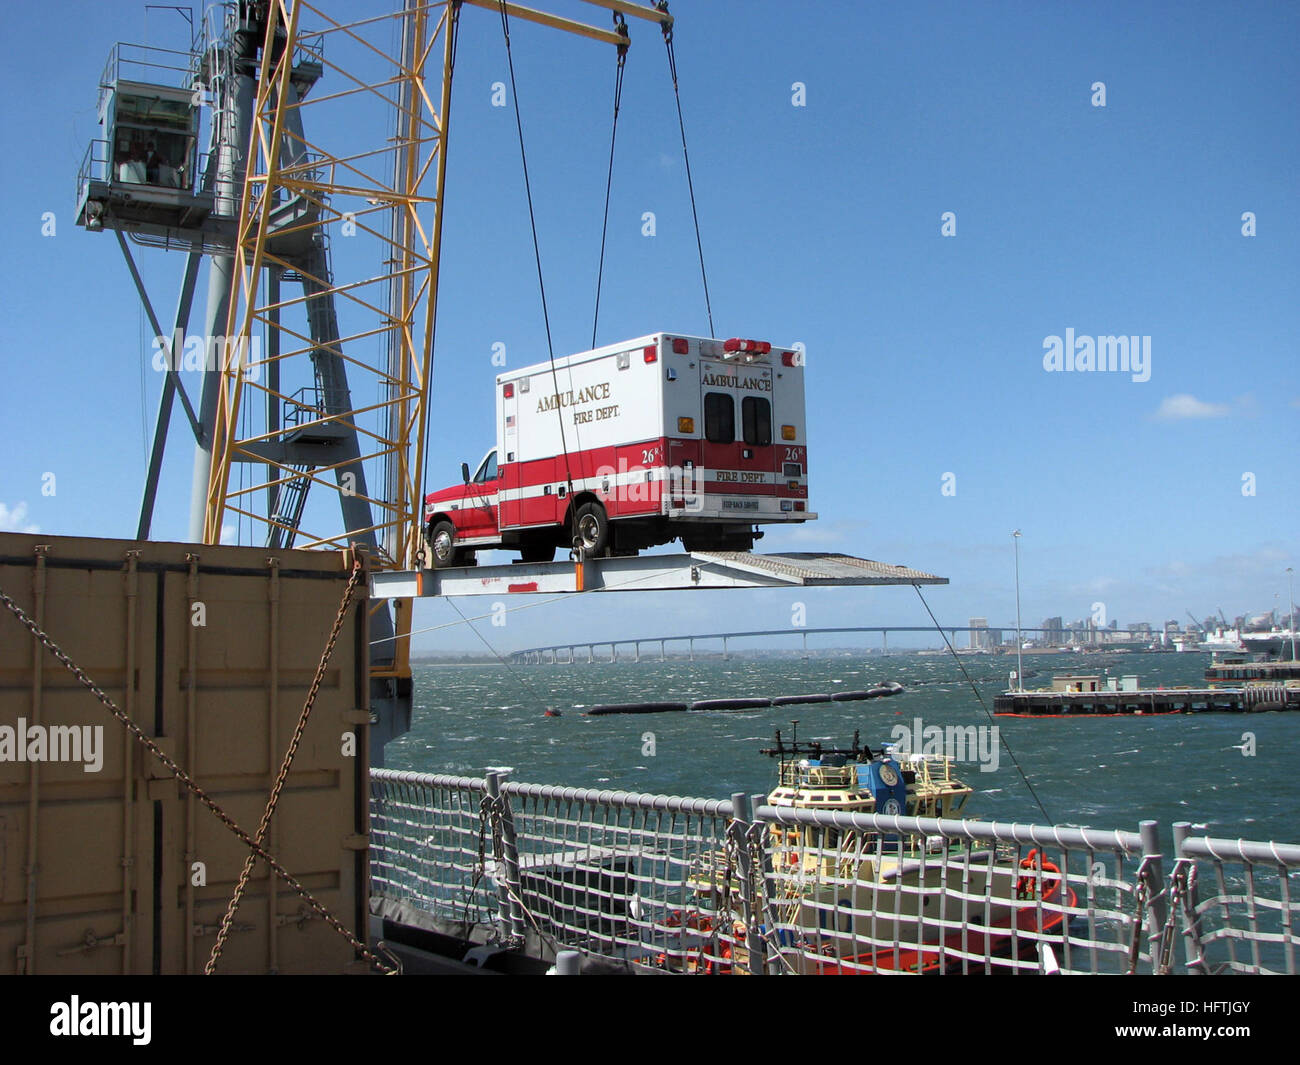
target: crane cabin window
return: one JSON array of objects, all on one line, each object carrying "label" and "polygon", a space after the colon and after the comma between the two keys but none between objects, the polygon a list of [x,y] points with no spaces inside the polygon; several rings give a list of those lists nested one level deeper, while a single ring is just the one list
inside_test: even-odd
[{"label": "crane cabin window", "polygon": [[705,439],[711,443],[730,444],[735,441],[735,422],[734,399],[728,393],[705,393],[704,401]]}]

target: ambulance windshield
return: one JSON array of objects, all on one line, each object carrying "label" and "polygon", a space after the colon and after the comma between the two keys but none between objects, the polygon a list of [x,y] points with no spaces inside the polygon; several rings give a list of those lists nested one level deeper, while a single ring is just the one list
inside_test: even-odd
[{"label": "ambulance windshield", "polygon": [[481,483],[498,478],[498,470],[497,453],[494,449],[485,457],[473,479],[474,483]]}]

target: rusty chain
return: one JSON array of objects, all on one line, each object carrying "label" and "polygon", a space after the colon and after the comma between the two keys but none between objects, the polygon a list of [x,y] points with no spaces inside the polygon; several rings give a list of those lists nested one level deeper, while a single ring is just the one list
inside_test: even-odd
[{"label": "rusty chain", "polygon": [[[361,559],[354,558],[352,570],[311,685],[290,742],[259,824],[255,840],[258,847],[263,844],[279,801],[282,790],[295,757],[328,665],[333,653],[362,573]],[[251,850],[246,859],[235,889],[222,920],[217,936],[204,970],[204,975],[212,975],[215,971],[256,862],[256,855]]]},{"label": "rusty chain", "polygon": [[49,636],[27,614],[13,599],[0,588],[0,601],[15,617],[113,716],[120,724],[227,828],[256,856],[262,858],[275,873],[299,895],[326,924],[346,939],[359,955],[385,973],[398,971],[393,965],[380,959],[316,899],[309,890],[233,820],[231,816],[196,783],[182,767],[163,750],[91,680]]}]

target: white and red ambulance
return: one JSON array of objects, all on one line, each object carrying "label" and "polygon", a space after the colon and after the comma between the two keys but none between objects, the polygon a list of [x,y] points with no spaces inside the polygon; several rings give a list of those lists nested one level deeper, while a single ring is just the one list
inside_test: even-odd
[{"label": "white and red ambulance", "polygon": [[496,380],[497,442],[472,473],[462,463],[462,484],[429,494],[425,500],[425,530],[432,564],[438,568],[473,564],[476,549],[519,549],[525,562],[551,561],[557,548],[581,548],[586,557],[629,554],[680,538],[687,550],[751,550],[760,524],[805,522],[817,516],[809,511],[803,352],[740,338],[724,340],[658,333],[499,375]]}]

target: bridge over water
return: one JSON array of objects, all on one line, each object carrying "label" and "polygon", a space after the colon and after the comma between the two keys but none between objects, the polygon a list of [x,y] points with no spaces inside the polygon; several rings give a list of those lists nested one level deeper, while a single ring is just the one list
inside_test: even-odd
[{"label": "bridge over water", "polygon": [[[586,662],[596,662],[595,649],[609,647],[611,656],[605,661],[618,662],[620,647],[631,648],[634,661],[640,661],[642,645],[653,646],[658,643],[660,661],[666,659],[668,644],[685,644],[690,660],[694,661],[697,641],[721,641],[724,660],[728,658],[730,640],[776,636],[801,636],[805,656],[808,650],[808,635],[851,633],[877,633],[881,635],[881,649],[888,653],[888,633],[935,633],[935,626],[889,626],[816,627],[796,627],[716,633],[678,634],[621,639],[570,642],[518,650],[512,653],[513,662],[528,664],[557,663],[565,664],[575,662],[578,649],[586,648]],[[942,626],[941,630],[954,645],[957,633],[989,632],[987,627]],[[1096,631],[1099,637],[1103,631],[1108,635],[1133,635],[1133,630],[1106,629]],[[1043,634],[1053,631],[1035,628],[1021,628],[1021,635]],[[560,651],[568,652],[564,658],[559,656]]]}]

